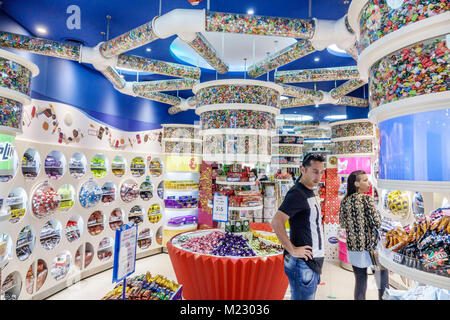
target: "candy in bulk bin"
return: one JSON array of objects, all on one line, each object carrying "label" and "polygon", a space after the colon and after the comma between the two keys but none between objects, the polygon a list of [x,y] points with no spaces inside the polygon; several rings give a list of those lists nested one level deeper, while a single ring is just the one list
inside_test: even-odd
[{"label": "candy in bulk bin", "polygon": [[365,84],[365,81],[358,79],[352,79],[347,81],[341,85],[335,88],[330,91],[330,94],[332,98],[337,99],[359,88]]},{"label": "candy in bulk bin", "polygon": [[129,69],[136,70],[165,75],[184,78],[195,79],[199,79],[201,73],[199,68],[168,62],[152,59],[131,55],[126,55],[124,54],[119,56],[117,62],[117,66]]},{"label": "candy in bulk bin", "polygon": [[31,75],[31,71],[27,68],[16,62],[6,58],[0,57],[0,74],[2,74],[2,77],[0,77],[0,87],[7,88],[24,94],[30,96]]},{"label": "candy in bulk bin", "polygon": [[339,141],[335,142],[335,149],[337,154],[343,154],[364,153],[372,153],[373,151],[372,140],[352,140],[348,141]]},{"label": "candy in bulk bin", "polygon": [[336,125],[331,125],[331,138],[337,138],[355,136],[355,137],[362,136],[374,136],[373,124],[367,121],[363,121],[365,122],[348,123]]},{"label": "candy in bulk bin", "polygon": [[135,200],[139,195],[139,187],[137,183],[134,180],[128,179],[121,186],[120,190],[120,194],[121,198],[124,202],[129,203]]},{"label": "candy in bulk bin", "polygon": [[369,91],[369,98],[371,107],[374,108],[387,103],[407,98],[426,94],[446,91],[450,90],[449,71],[449,65],[450,51],[446,42],[446,36],[442,36],[431,39],[411,45],[381,59],[373,65],[370,72]]},{"label": "candy in bulk bin", "polygon": [[94,206],[98,204],[101,199],[102,195],[102,189],[94,182],[92,178],[86,182],[82,185],[79,194],[79,200],[81,205],[85,208],[89,208]]},{"label": "candy in bulk bin", "polygon": [[104,70],[100,72],[113,84],[113,86],[117,89],[122,89],[125,87],[126,83],[125,81],[120,75],[113,67],[109,66]]},{"label": "candy in bulk bin", "polygon": [[60,197],[56,191],[47,183],[49,182],[44,182],[36,189],[32,197],[32,211],[35,216],[39,218],[43,218],[51,215],[57,212],[60,202]]},{"label": "candy in bulk bin", "polygon": [[200,116],[202,124],[202,130],[211,129],[231,128],[254,129],[275,129],[275,115],[268,112],[248,110],[218,110],[216,111],[208,111],[201,114]]},{"label": "candy in bulk bin", "polygon": [[336,104],[339,105],[352,106],[356,107],[360,107],[364,108],[368,106],[369,104],[368,100],[361,98],[354,97],[348,96],[341,96],[338,100]]},{"label": "candy in bulk bin", "polygon": [[138,236],[138,247],[141,249],[146,249],[151,245],[152,241],[153,233],[149,228],[146,228],[140,232]]},{"label": "candy in bulk bin", "polygon": [[391,9],[385,0],[370,0],[363,9],[360,16],[360,40],[359,38],[360,51],[362,51],[374,42],[380,39],[388,34],[400,29],[405,26],[434,16],[446,12],[450,10],[450,5],[448,1],[436,0],[404,0],[402,5],[396,9]]},{"label": "candy in bulk bin", "polygon": [[40,242],[43,248],[47,250],[51,250],[55,248],[59,243],[61,238],[61,232],[62,228],[60,222],[56,220],[48,220],[42,228],[40,232]]},{"label": "candy in bulk bin", "polygon": [[141,94],[145,92],[154,91],[168,91],[187,90],[192,88],[198,81],[194,79],[170,79],[168,80],[146,81],[141,83],[137,82],[133,83],[133,91],[138,94]]}]

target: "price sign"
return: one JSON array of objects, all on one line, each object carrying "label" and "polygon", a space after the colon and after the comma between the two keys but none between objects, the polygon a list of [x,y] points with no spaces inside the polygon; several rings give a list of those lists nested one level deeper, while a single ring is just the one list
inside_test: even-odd
[{"label": "price sign", "polygon": [[228,220],[228,196],[222,195],[214,192],[213,203],[212,221],[227,222]]},{"label": "price sign", "polygon": [[136,252],[137,244],[137,225],[133,223],[123,225],[120,229],[116,230],[113,273],[113,282],[117,282],[124,279],[135,271]]},{"label": "price sign", "polygon": [[394,253],[393,252],[392,259],[395,263],[401,264],[402,262],[402,256],[400,254]]}]

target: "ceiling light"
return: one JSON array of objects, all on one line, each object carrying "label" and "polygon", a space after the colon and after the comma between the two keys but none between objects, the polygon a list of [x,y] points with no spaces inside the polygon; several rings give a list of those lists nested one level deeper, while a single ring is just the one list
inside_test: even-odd
[{"label": "ceiling light", "polygon": [[280,100],[285,100],[290,98],[286,96],[280,96]]},{"label": "ceiling light", "polygon": [[146,48],[146,50],[147,52],[151,52],[151,48]]},{"label": "ceiling light", "polygon": [[319,57],[315,57],[314,60],[316,62],[320,61],[320,58]]},{"label": "ceiling light", "polygon": [[326,120],[342,120],[347,119],[347,115],[343,114],[345,115],[330,115],[323,118]]},{"label": "ceiling light", "polygon": [[315,106],[317,109],[319,106],[319,104],[316,103]]},{"label": "ceiling light", "polygon": [[249,9],[247,12],[247,14],[252,15],[254,14],[254,10],[253,9]]},{"label": "ceiling light", "polygon": [[36,28],[36,31],[40,34],[47,34],[47,29],[44,27],[40,26]]},{"label": "ceiling light", "polygon": [[346,52],[346,51],[342,49],[335,44],[332,44],[327,47],[327,48],[331,50],[336,52],[345,54]]}]

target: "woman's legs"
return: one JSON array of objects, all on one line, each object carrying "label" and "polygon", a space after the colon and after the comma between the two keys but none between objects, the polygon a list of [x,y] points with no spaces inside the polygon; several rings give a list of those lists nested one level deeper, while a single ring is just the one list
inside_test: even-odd
[{"label": "woman's legs", "polygon": [[353,266],[352,267],[354,272],[355,278],[355,282],[354,299],[357,300],[365,300],[366,298],[367,284],[367,268],[360,268]]}]

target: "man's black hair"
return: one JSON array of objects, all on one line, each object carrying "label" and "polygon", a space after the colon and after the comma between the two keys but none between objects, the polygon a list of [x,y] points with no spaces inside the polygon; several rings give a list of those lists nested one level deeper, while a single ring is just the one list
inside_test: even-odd
[{"label": "man's black hair", "polygon": [[311,166],[311,161],[314,161],[325,162],[325,158],[322,154],[318,153],[309,153],[303,158],[302,165],[303,167],[307,167]]}]

